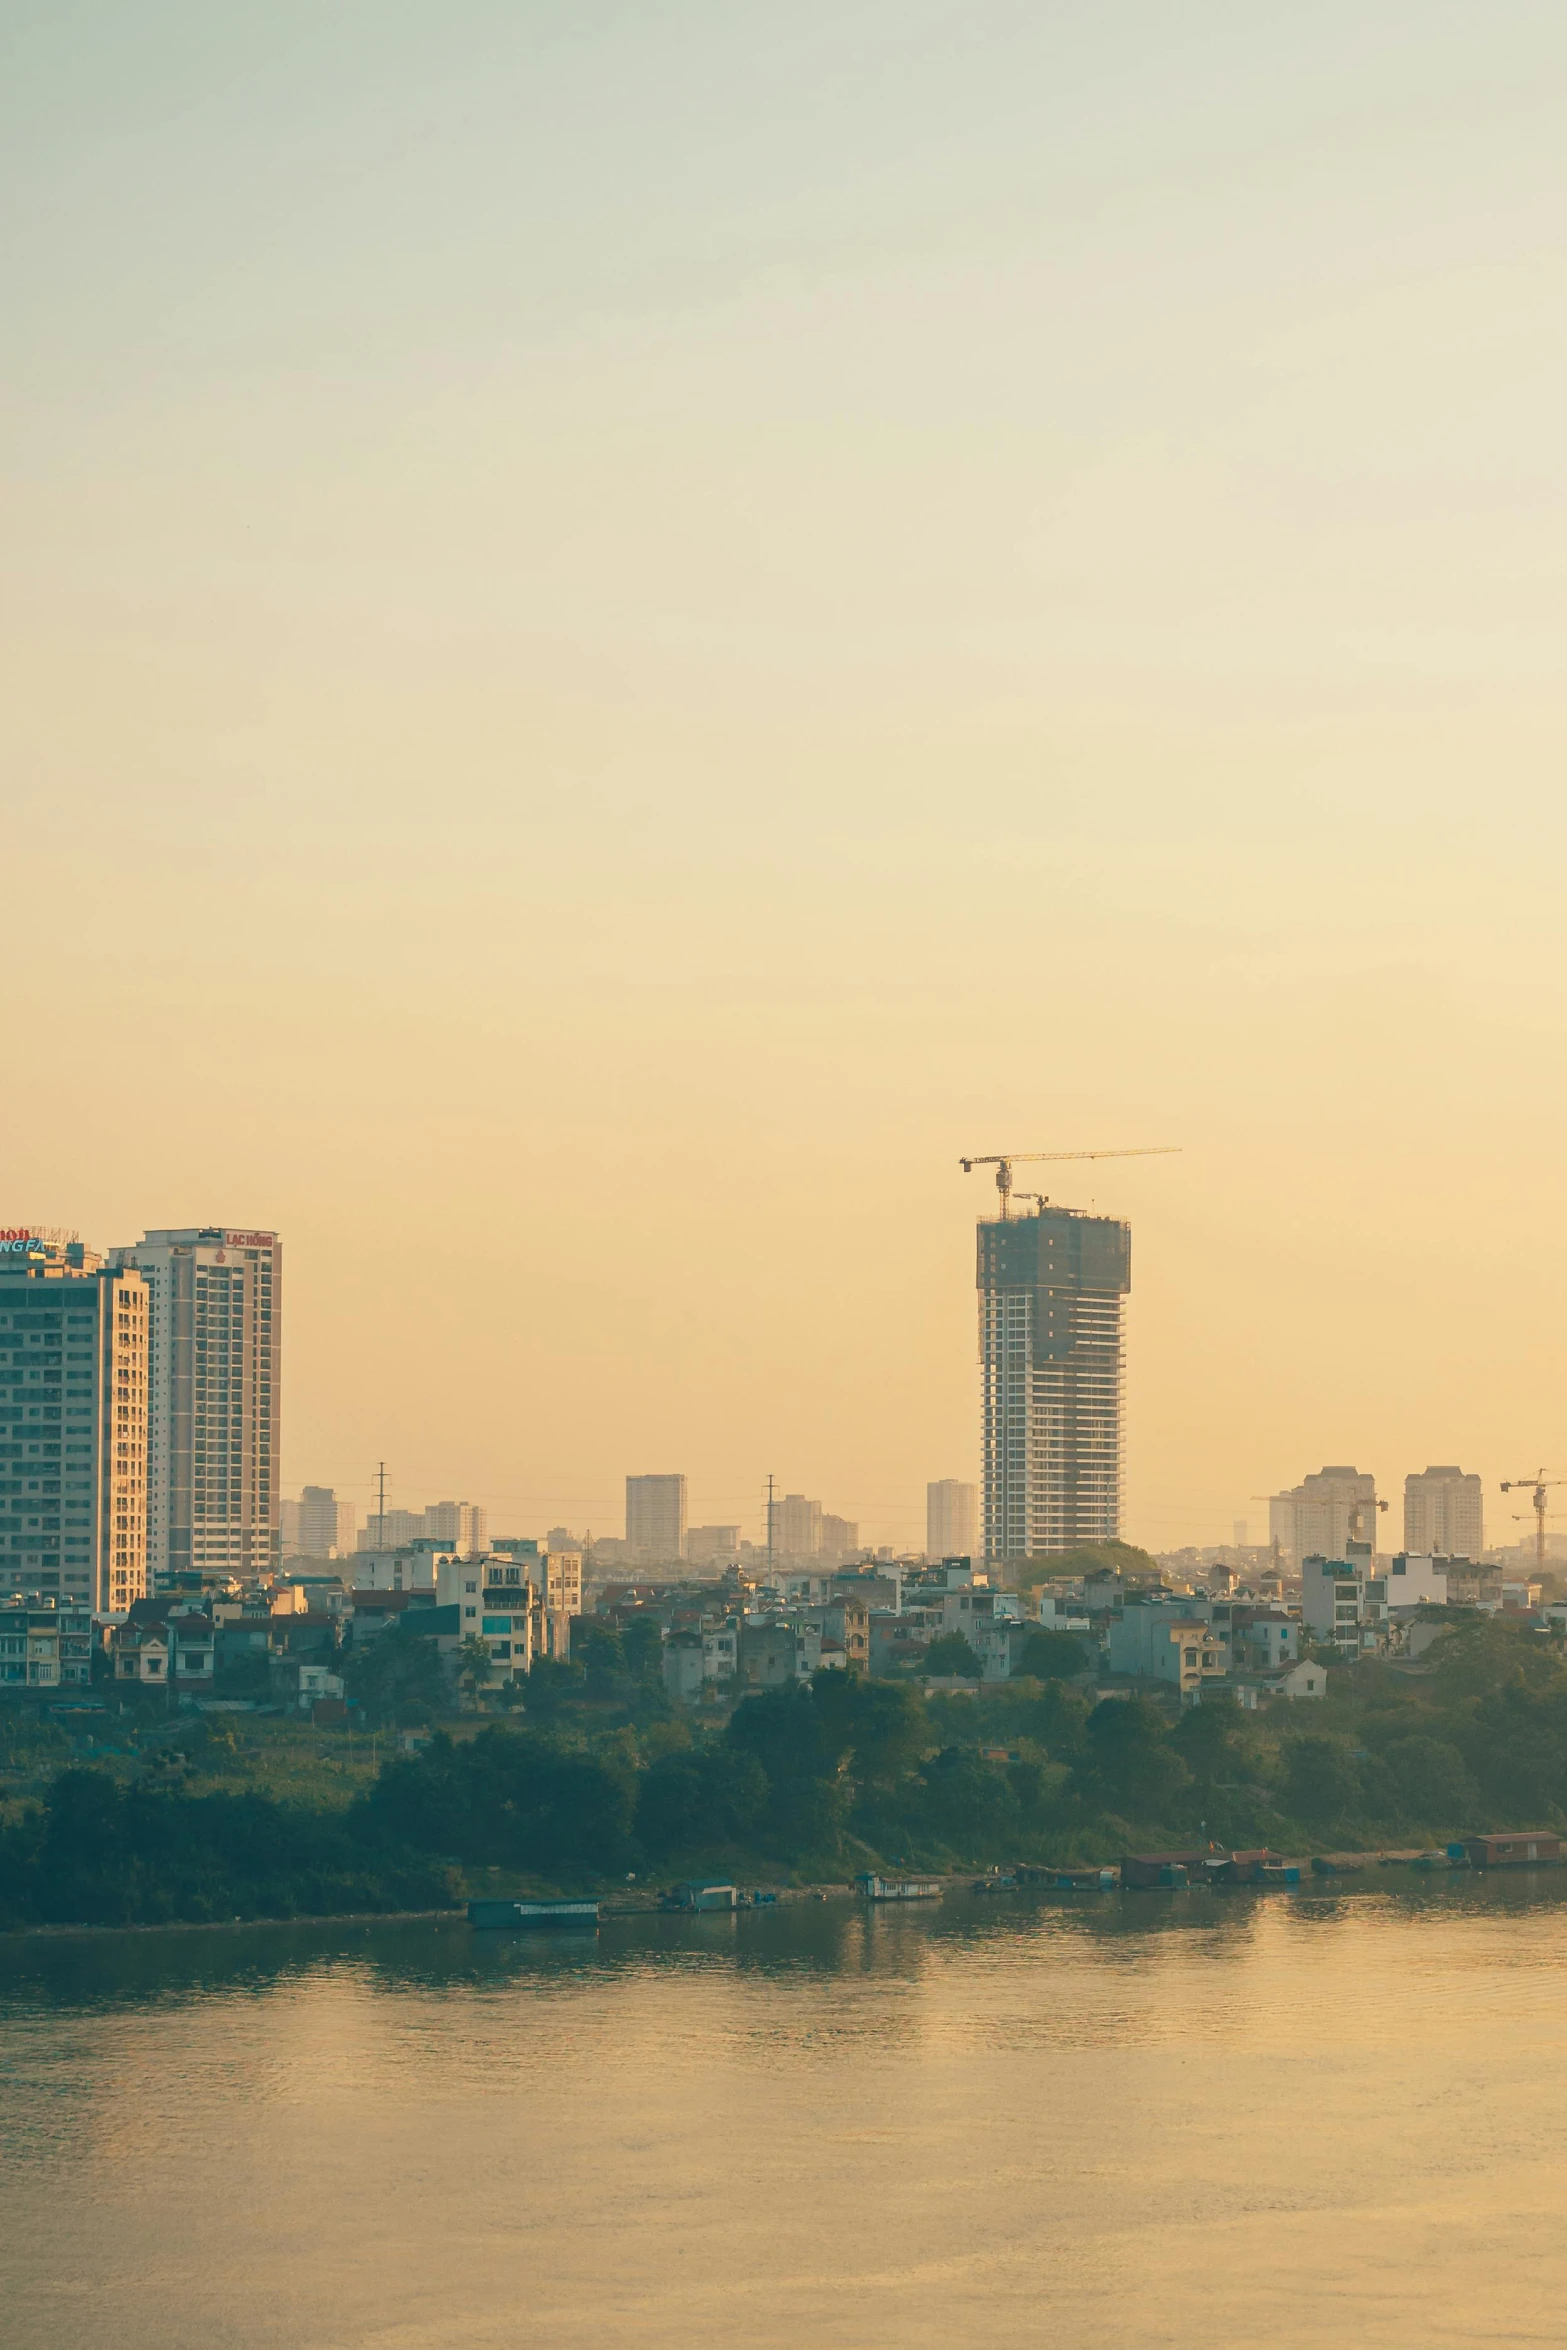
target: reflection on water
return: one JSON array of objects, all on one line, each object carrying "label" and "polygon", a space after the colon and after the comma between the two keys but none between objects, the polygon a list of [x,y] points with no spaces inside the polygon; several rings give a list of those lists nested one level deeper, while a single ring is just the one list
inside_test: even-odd
[{"label": "reflection on water", "polygon": [[1567,2283],[1556,2218],[1567,2138],[1554,2083],[1563,2055],[1567,1878],[1392,1880],[1333,1894],[956,1898],[928,1908],[869,1912],[839,1901],[722,1918],[609,1920],[599,1937],[472,1933],[454,1922],[31,1938],[0,1943],[0,2142],[8,2183],[0,2261],[8,2344],[132,2350],[313,2345],[672,2344],[717,2330],[743,2344],[1212,2344],[1261,2333],[1277,2344],[1555,2341]]}]

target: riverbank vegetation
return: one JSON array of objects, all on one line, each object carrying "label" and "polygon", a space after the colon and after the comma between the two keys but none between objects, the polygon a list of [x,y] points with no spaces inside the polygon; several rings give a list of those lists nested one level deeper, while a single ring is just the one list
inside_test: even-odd
[{"label": "riverbank vegetation", "polygon": [[842,1877],[858,1867],[977,1867],[1017,1859],[1080,1863],[1201,1841],[1305,1851],[1428,1843],[1489,1826],[1567,1826],[1567,1670],[1555,1645],[1493,1620],[1448,1633],[1418,1676],[1370,1663],[1334,1673],[1331,1698],[1249,1714],[1219,1702],[1178,1713],[1147,1696],[1104,1698],[1059,1679],[926,1699],[912,1686],[823,1672],[812,1683],[752,1696],[716,1719],[673,1712],[645,1672],[605,1644],[586,1663],[542,1672],[520,1715],[435,1729],[422,1749],[370,1767],[364,1738],[350,1776],[342,1732],[287,1731],[321,1753],[314,1772],[267,1773],[268,1741],[200,1720],[166,1730],[146,1755],[66,1760],[60,1732],[40,1727],[32,1779],[0,1808],[0,1924],[131,1922],[437,1908],[496,1885],[574,1891],[697,1873],[732,1874],[748,1883]]}]

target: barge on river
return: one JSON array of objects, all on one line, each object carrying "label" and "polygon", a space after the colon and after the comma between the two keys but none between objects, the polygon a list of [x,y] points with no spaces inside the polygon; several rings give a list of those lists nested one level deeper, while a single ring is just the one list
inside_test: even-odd
[{"label": "barge on river", "polygon": [[481,1898],[468,1902],[467,1915],[470,1926],[479,1929],[522,1927],[569,1928],[596,1930],[599,1922],[599,1903],[595,1900],[569,1900]]}]

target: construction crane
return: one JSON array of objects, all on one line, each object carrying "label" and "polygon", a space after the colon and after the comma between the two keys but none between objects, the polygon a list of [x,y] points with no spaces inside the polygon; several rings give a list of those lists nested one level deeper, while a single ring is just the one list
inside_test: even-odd
[{"label": "construction crane", "polygon": [[[1012,1167],[1016,1163],[1094,1160],[1143,1155],[1166,1155],[1180,1152],[1181,1146],[1144,1146],[1130,1149],[1029,1152],[982,1155],[962,1158],[959,1163],[966,1174],[978,1166],[993,1165],[996,1169],[996,1185],[1000,1199],[1000,1214],[1003,1221],[1009,1218],[1012,1193]],[[1048,1203],[1044,1195],[1029,1193],[1020,1195],[1035,1200],[1040,1207]]]},{"label": "construction crane", "polygon": [[1514,1490],[1532,1490],[1532,1504],[1536,1519],[1536,1549],[1537,1571],[1543,1574],[1546,1558],[1546,1539],[1547,1493],[1550,1487],[1567,1483],[1567,1479],[1548,1479],[1543,1468],[1533,1477],[1501,1482],[1500,1490],[1505,1493]]}]

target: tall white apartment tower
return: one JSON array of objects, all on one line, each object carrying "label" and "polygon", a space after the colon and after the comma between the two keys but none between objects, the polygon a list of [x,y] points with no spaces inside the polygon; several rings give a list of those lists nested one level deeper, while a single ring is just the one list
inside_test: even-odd
[{"label": "tall white apartment tower", "polygon": [[275,1233],[210,1227],[148,1232],[140,1243],[114,1251],[116,1264],[140,1270],[150,1294],[147,1560],[152,1581],[183,1573],[250,1576],[272,1572],[281,1550],[280,1433],[281,1246]]},{"label": "tall white apartment tower", "polygon": [[1119,1537],[1123,1462],[1123,1300],[1130,1287],[1130,1229],[1126,1223],[1047,1205],[1031,1215],[979,1222],[977,1271],[984,1414],[984,1552],[992,1561],[1063,1550]]},{"label": "tall white apartment tower", "polygon": [[1404,1549],[1410,1555],[1447,1555],[1479,1561],[1484,1548],[1483,1501],[1482,1479],[1476,1473],[1465,1474],[1457,1466],[1434,1466],[1406,1476],[1404,1502]]},{"label": "tall white apartment tower", "polygon": [[927,1484],[926,1555],[933,1560],[980,1555],[978,1488],[973,1484],[949,1478]]}]

